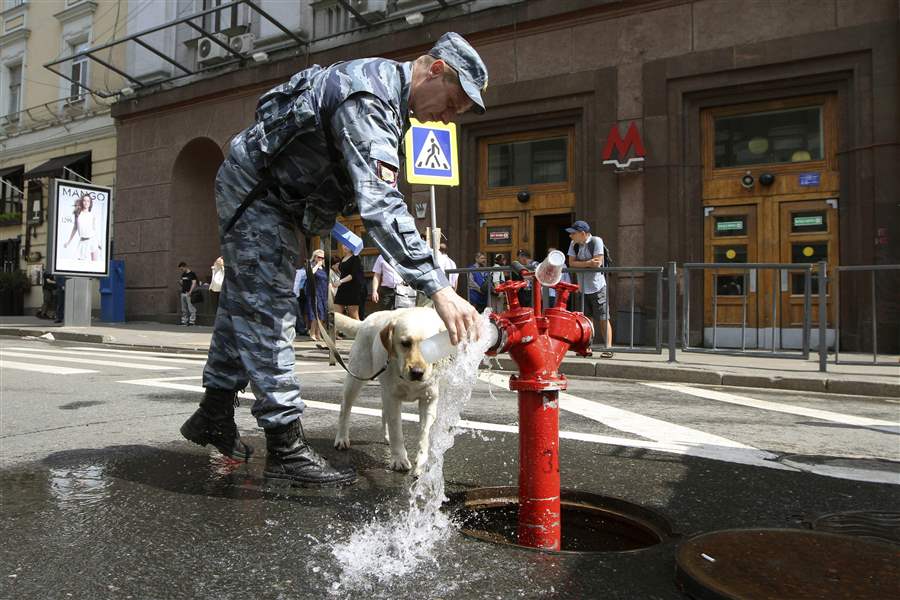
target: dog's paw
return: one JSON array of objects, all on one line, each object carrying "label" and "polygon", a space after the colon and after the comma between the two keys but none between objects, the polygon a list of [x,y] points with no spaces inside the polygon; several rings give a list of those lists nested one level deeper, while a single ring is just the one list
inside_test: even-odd
[{"label": "dog's paw", "polygon": [[410,470],[412,465],[407,456],[397,457],[392,458],[390,465],[390,470],[405,472]]},{"label": "dog's paw", "polygon": [[349,436],[340,437],[342,436],[336,436],[334,443],[334,448],[341,450],[345,450],[349,449],[351,445],[350,441]]}]

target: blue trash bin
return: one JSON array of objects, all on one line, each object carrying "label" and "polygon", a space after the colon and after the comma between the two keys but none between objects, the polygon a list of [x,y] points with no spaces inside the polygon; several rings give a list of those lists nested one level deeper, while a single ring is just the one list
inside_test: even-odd
[{"label": "blue trash bin", "polygon": [[125,293],[124,260],[110,260],[109,276],[100,280],[101,310],[101,320],[105,322],[125,322]]}]

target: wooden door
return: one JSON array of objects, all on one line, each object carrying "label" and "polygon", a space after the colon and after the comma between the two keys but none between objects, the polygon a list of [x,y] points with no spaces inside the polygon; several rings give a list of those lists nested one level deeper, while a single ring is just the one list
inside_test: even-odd
[{"label": "wooden door", "polygon": [[[823,260],[827,262],[829,280],[834,281],[835,268],[838,262],[838,214],[835,201],[823,199],[802,201],[785,201],[780,203],[780,263],[810,263],[814,265]],[[784,327],[802,327],[804,303],[804,277],[802,271],[784,273],[781,283],[781,306]],[[811,323],[813,327],[818,325],[819,283],[815,267],[811,283]],[[830,327],[834,321],[833,290],[828,288],[826,319]]]},{"label": "wooden door", "polygon": [[[705,218],[705,263],[731,263],[736,264],[758,262],[757,205],[739,205],[735,206],[710,207]],[[707,269],[704,280],[705,300],[704,325],[711,328],[715,319],[717,326],[738,327],[745,321],[748,328],[758,327],[759,313],[757,302],[758,292],[755,273],[724,268],[715,270]]]},{"label": "wooden door", "polygon": [[493,265],[495,254],[501,253],[507,255],[508,261],[515,259],[516,246],[520,239],[520,216],[515,216],[490,217],[483,219],[483,225],[481,231],[480,251],[484,252],[488,257],[488,264]]}]

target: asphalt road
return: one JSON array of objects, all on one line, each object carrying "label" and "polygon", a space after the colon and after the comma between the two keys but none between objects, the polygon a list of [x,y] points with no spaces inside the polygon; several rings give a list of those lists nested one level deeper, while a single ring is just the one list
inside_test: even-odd
[{"label": "asphalt road", "polygon": [[[404,506],[409,479],[386,469],[386,447],[380,438],[379,389],[374,382],[365,388],[352,422],[350,452],[332,450],[343,372],[322,362],[297,363],[308,406],[303,425],[314,446],[335,460],[352,462],[362,473],[359,485],[340,491],[315,492],[271,487],[260,476],[265,443],[245,403],[238,410],[238,425],[259,454],[247,465],[232,465],[181,439],[177,430],[199,401],[203,357],[127,351],[82,344],[0,339],[0,504],[2,508],[0,598],[289,598],[348,597],[360,593],[343,578],[332,549],[372,520],[385,519]],[[372,598],[683,598],[672,576],[679,535],[737,527],[798,527],[820,515],[848,510],[896,510],[900,496],[900,401],[882,398],[574,378],[560,401],[561,473],[564,488],[621,498],[660,513],[679,534],[641,552],[550,556],[454,535],[436,550],[435,558],[403,577],[359,583]],[[517,484],[517,397],[505,389],[505,374],[483,371],[463,414],[456,445],[445,456],[444,475],[450,491]],[[410,420],[404,425],[411,454],[415,446],[416,424]]]}]

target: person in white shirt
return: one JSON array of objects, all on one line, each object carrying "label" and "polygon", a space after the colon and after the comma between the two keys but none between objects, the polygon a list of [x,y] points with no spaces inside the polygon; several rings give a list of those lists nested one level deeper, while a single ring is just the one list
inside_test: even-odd
[{"label": "person in white shirt", "polygon": [[[458,268],[456,264],[447,254],[447,246],[445,243],[441,242],[439,246],[438,265],[445,273],[449,270]],[[453,290],[456,290],[459,276],[458,272],[452,274],[448,274],[448,278],[450,286]]]},{"label": "person in white shirt", "polygon": [[377,305],[379,310],[391,310],[395,308],[396,288],[398,283],[402,283],[396,270],[379,254],[373,267],[373,280],[372,285],[371,300]]}]

